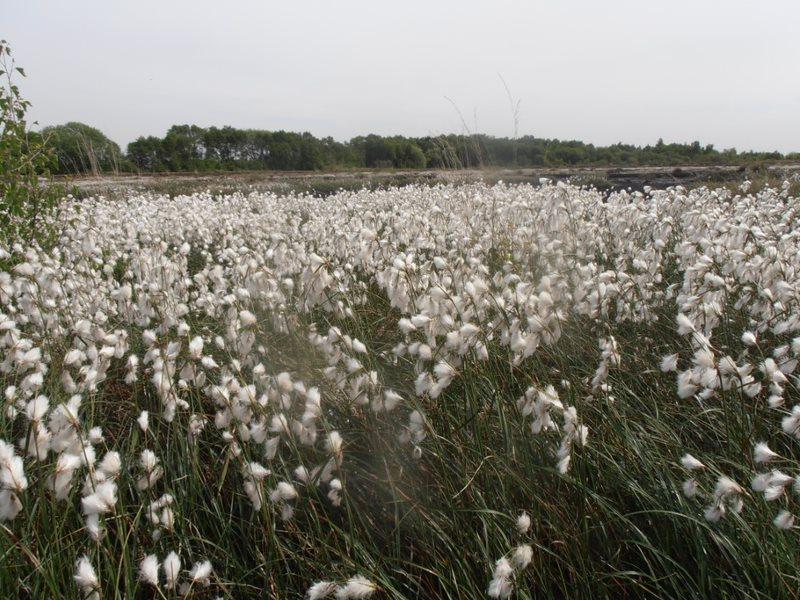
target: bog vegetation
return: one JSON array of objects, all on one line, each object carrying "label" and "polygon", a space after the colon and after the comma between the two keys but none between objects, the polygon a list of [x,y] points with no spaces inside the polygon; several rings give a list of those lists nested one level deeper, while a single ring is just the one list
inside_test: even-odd
[{"label": "bog vegetation", "polygon": [[603,194],[595,190],[546,183],[540,187],[467,185],[346,192],[323,199],[266,194],[67,200],[47,220],[57,232],[57,245],[46,249],[32,241],[3,246],[0,279],[0,375],[5,402],[0,421],[1,545],[0,586],[28,597],[74,596],[304,597],[492,597],[703,596],[792,597],[797,587],[798,446],[800,407],[797,403],[799,199],[780,188],[750,193],[705,189]]}]

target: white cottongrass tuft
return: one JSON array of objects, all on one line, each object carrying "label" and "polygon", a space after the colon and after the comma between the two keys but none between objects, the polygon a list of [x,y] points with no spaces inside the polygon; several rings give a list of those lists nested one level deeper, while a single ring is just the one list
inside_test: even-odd
[{"label": "white cottongrass tuft", "polygon": [[774,525],[779,529],[787,530],[793,528],[795,521],[795,517],[790,513],[786,510],[781,510],[778,514],[773,521]]},{"label": "white cottongrass tuft", "polygon": [[492,579],[487,589],[487,593],[490,598],[506,599],[510,597],[513,591],[513,584],[512,580],[513,572],[513,568],[507,558],[503,557],[498,560],[495,566]]},{"label": "white cottongrass tuft", "polygon": [[686,469],[690,471],[695,470],[702,469],[706,468],[704,464],[692,455],[687,453],[682,456],[681,461],[681,465]]},{"label": "white cottongrass tuft", "polygon": [[691,478],[684,481],[682,485],[682,491],[685,497],[689,498],[693,498],[698,495],[699,489],[699,485],[696,479]]},{"label": "white cottongrass tuft", "polygon": [[188,572],[188,576],[192,582],[199,583],[203,585],[209,585],[211,575],[213,571],[212,565],[210,561],[206,560],[204,561],[196,562]]},{"label": "white cottongrass tuft", "polygon": [[318,600],[329,597],[337,591],[337,585],[335,582],[323,581],[318,581],[311,585],[306,592],[306,596],[307,600]]},{"label": "white cottongrass tuft", "polygon": [[15,455],[14,447],[0,439],[0,488],[22,492],[28,487],[28,482],[24,472],[24,465],[21,457]]},{"label": "white cottongrass tuft", "polygon": [[376,585],[362,575],[355,575],[344,584],[337,589],[335,593],[337,600],[357,600],[371,597],[377,589]]},{"label": "white cottongrass tuft", "polygon": [[678,331],[679,335],[686,335],[695,331],[695,327],[691,320],[683,313],[678,313],[676,318],[678,326]]},{"label": "white cottongrass tuft", "polygon": [[165,558],[162,565],[162,569],[165,579],[165,587],[169,590],[174,589],[177,583],[181,567],[181,561],[178,555],[172,550]]},{"label": "white cottongrass tuft", "polygon": [[765,442],[760,442],[755,445],[754,450],[754,461],[757,463],[764,463],[769,462],[780,457],[776,452],[772,451]]},{"label": "white cottongrass tuft", "polygon": [[147,432],[149,425],[149,414],[147,410],[142,410],[137,420],[138,426],[143,432]]},{"label": "white cottongrass tuft", "polygon": [[676,371],[679,357],[677,353],[674,354],[663,356],[661,361],[660,366],[661,371],[665,372],[669,372]]},{"label": "white cottongrass tuft", "polygon": [[511,562],[515,569],[520,570],[525,569],[531,562],[533,555],[533,551],[530,545],[525,544],[517,547],[512,554]]},{"label": "white cottongrass tuft", "polygon": [[140,564],[139,571],[139,579],[143,582],[156,587],[159,585],[158,571],[160,566],[156,554],[146,555]]},{"label": "white cottongrass tuft", "polygon": [[527,534],[530,529],[531,525],[531,519],[527,512],[522,512],[517,519],[516,524],[517,532],[522,535]]},{"label": "white cottongrass tuft", "polygon": [[88,557],[83,555],[77,562],[74,578],[84,597],[92,595],[96,595],[100,588],[99,580],[93,567]]},{"label": "white cottongrass tuft", "polygon": [[753,332],[749,331],[745,331],[741,337],[741,341],[747,346],[753,346],[757,344],[757,340],[756,336]]}]

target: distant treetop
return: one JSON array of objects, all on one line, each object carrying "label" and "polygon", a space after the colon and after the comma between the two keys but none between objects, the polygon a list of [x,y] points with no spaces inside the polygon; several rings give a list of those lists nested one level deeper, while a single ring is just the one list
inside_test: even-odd
[{"label": "distant treetop", "polygon": [[329,137],[318,138],[309,133],[234,128],[229,126],[204,128],[194,125],[173,125],[163,137],[140,137],[128,145],[126,154],[99,130],[84,124],[73,122],[43,129],[42,134],[54,150],[58,159],[57,172],[66,173],[250,170],[301,171],[350,168],[449,169],[491,167],[661,166],[689,164],[703,165],[736,164],[799,157],[775,152],[738,152],[734,149],[717,150],[712,145],[669,143],[659,139],[655,145],[637,146],[620,143],[608,146],[597,146],[580,142],[524,136],[517,138],[454,134],[418,137],[366,135],[342,143]]}]

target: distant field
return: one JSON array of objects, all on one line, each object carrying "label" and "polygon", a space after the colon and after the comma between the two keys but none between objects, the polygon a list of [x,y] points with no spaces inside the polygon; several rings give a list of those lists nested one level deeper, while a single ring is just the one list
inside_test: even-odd
[{"label": "distant field", "polygon": [[[0,249],[0,596],[25,598],[428,598],[797,598],[798,589],[800,490],[800,199],[790,175],[688,169],[675,170],[434,172],[128,177],[76,181],[84,198],[67,199],[40,226],[54,235]],[[538,179],[564,177],[626,181],[670,178],[684,187],[615,193]],[[536,185],[464,183],[462,178],[531,179]],[[409,180],[441,184],[332,192],[337,186],[381,188]],[[693,187],[705,178],[726,178],[727,187]],[[265,190],[317,192],[286,196]]]},{"label": "distant field", "polygon": [[570,180],[578,184],[590,184],[604,190],[626,188],[641,189],[645,186],[664,188],[675,184],[693,187],[700,185],[738,184],[746,178],[763,182],[778,183],[787,178],[796,183],[800,177],[800,165],[781,164],[757,168],[733,166],[703,166],[619,168],[600,167],[594,168],[491,169],[479,170],[360,170],[337,172],[268,172],[174,173],[62,178],[58,180],[72,182],[84,196],[96,193],[123,192],[134,189],[173,194],[198,192],[208,189],[218,192],[229,192],[243,190],[286,192],[308,192],[327,195],[340,189],[353,190],[368,188],[406,185],[410,183],[432,184],[443,183],[466,183],[482,181],[492,184],[496,182],[537,184],[542,177],[556,181]]}]

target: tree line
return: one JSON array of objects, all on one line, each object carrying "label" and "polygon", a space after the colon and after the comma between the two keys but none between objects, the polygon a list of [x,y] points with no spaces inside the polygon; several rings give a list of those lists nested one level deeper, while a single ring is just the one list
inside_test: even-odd
[{"label": "tree line", "polygon": [[524,136],[517,138],[497,137],[481,134],[455,134],[419,137],[369,135],[356,137],[344,142],[328,137],[318,138],[309,133],[185,125],[173,125],[163,137],[154,136],[140,137],[128,145],[125,152],[99,130],[82,123],[72,123],[44,128],[39,134],[52,149],[55,157],[52,171],[63,174],[123,172],[217,171],[250,170],[304,171],[360,168],[435,169],[453,169],[491,167],[650,166],[689,164],[699,165],[738,164],[758,161],[799,160],[800,153],[784,155],[778,152],[739,152],[735,149],[718,150],[712,145],[694,143],[664,143],[661,139],[655,145],[639,146],[620,143],[608,146],[597,146],[582,142]]}]

